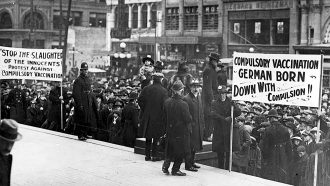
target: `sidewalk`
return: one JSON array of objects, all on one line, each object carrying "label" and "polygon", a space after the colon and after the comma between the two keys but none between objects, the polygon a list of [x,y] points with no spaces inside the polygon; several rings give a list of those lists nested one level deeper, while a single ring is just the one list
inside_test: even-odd
[{"label": "sidewalk", "polygon": [[87,142],[78,141],[76,136],[68,135],[23,125],[19,125],[19,132],[23,134],[23,139],[15,144],[12,151],[13,157],[13,163],[11,180],[13,186],[90,186],[114,186],[118,185],[131,186],[139,185],[146,186],[163,186],[167,185],[172,186],[182,185],[193,186],[210,186],[214,185],[231,186],[274,186],[282,184],[250,176],[218,169],[202,165],[202,168],[197,172],[189,172],[184,170],[184,165],[181,166],[181,170],[187,173],[186,177],[167,176],[162,173],[161,168],[162,162],[148,162],[144,161],[144,156],[138,155],[133,153],[133,149],[108,143],[101,142],[94,140],[87,140]]}]

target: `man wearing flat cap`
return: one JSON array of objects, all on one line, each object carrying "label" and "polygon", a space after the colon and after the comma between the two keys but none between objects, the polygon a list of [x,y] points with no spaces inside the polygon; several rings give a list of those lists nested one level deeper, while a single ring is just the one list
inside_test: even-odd
[{"label": "man wearing flat cap", "polygon": [[88,65],[85,61],[81,65],[79,77],[74,81],[73,88],[73,96],[75,104],[75,112],[74,117],[76,124],[76,132],[78,136],[78,139],[83,141],[87,139],[88,135],[92,135],[92,132],[96,132],[98,116],[96,98],[91,89],[91,81],[88,75]]},{"label": "man wearing flat cap", "polygon": [[18,132],[18,124],[15,120],[9,119],[2,119],[0,125],[0,185],[3,186],[10,186],[11,169],[12,165],[12,156],[10,153],[15,142],[21,139],[22,135]]},{"label": "man wearing flat cap", "polygon": [[152,76],[153,80],[153,84],[151,84],[143,88],[138,98],[138,103],[140,107],[140,116],[139,114],[140,123],[143,128],[143,137],[146,138],[145,159],[147,161],[151,160],[156,161],[160,161],[160,156],[159,151],[157,148],[157,143],[160,137],[164,135],[165,131],[164,108],[163,109],[164,102],[168,97],[168,93],[166,89],[161,85],[161,80],[164,76],[160,73],[154,73]]},{"label": "man wearing flat cap", "polygon": [[289,183],[290,179],[289,164],[291,162],[292,154],[292,144],[290,139],[290,135],[288,130],[284,125],[278,121],[280,117],[276,109],[271,109],[268,114],[268,117],[271,125],[265,129],[264,135],[261,144],[261,148],[263,160],[262,165],[262,177],[267,179],[284,183]]},{"label": "man wearing flat cap", "polygon": [[216,69],[220,56],[219,54],[211,52],[208,57],[210,59],[207,63],[203,72],[203,78],[202,97],[204,105],[205,122],[205,126],[204,139],[209,141],[213,140],[212,139],[211,135],[213,131],[212,119],[211,121],[210,114],[211,110],[211,103],[215,98],[217,94],[218,82]]}]

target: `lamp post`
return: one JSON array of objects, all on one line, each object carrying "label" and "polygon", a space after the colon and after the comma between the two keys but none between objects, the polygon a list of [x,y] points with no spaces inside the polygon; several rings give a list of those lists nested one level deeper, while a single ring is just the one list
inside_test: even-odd
[{"label": "lamp post", "polygon": [[121,50],[122,51],[114,53],[114,58],[116,58],[121,63],[125,61],[126,66],[128,61],[132,56],[131,53],[126,51],[126,45],[127,47],[126,43],[122,42],[121,42],[119,46],[120,46]]}]

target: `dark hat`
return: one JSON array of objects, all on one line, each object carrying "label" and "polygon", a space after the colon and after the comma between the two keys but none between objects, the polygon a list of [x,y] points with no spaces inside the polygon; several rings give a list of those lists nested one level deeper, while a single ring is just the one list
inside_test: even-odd
[{"label": "dark hat", "polygon": [[0,138],[1,138],[8,141],[17,141],[21,139],[22,137],[23,136],[19,133],[18,132],[18,124],[15,120],[9,119],[2,119],[0,125]]},{"label": "dark hat", "polygon": [[184,89],[185,86],[183,84],[181,80],[176,80],[178,81],[175,81],[172,87],[172,90],[175,91],[179,91],[183,89]]},{"label": "dark hat", "polygon": [[82,62],[84,63],[81,63],[81,65],[80,69],[82,69],[85,70],[83,69],[88,70],[88,64],[86,62]]},{"label": "dark hat", "polygon": [[301,145],[302,146],[297,147],[297,152],[306,152],[306,150],[305,146]]},{"label": "dark hat", "polygon": [[220,54],[213,52],[211,52],[208,57],[211,59],[213,59],[217,61],[221,60],[220,59]]},{"label": "dark hat", "polygon": [[138,93],[134,91],[132,91],[129,95],[129,99],[132,100],[133,99],[137,99],[138,97]]},{"label": "dark hat", "polygon": [[278,113],[276,109],[271,109],[268,113],[268,117],[277,117],[275,118],[279,117]]},{"label": "dark hat", "polygon": [[218,87],[218,92],[221,93],[227,93],[227,89],[226,86],[220,85]]},{"label": "dark hat", "polygon": [[153,64],[154,64],[154,61],[151,57],[151,55],[148,55],[142,59],[143,64],[144,63],[148,60],[149,61]]},{"label": "dark hat", "polygon": [[156,64],[155,62],[154,68],[160,70],[164,69],[164,63],[161,61],[156,61]]}]

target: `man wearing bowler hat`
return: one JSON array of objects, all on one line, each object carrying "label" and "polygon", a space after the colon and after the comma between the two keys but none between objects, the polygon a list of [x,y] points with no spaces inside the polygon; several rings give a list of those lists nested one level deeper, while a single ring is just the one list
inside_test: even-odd
[{"label": "man wearing bowler hat", "polygon": [[15,142],[19,140],[23,137],[22,136],[18,131],[18,124],[15,120],[9,119],[2,119],[0,125],[0,185],[3,186],[8,186],[10,185],[10,181],[12,162],[12,156],[10,153]]},{"label": "man wearing bowler hat", "polygon": [[211,102],[214,100],[217,93],[218,84],[217,75],[216,69],[220,56],[218,53],[211,52],[208,57],[209,61],[207,63],[203,72],[203,80],[202,95],[202,99],[204,104],[205,124],[205,128],[204,139],[208,141],[212,141],[212,139],[211,135],[213,131],[213,127],[212,122],[210,116]]},{"label": "man wearing bowler hat", "polygon": [[278,121],[280,117],[276,109],[271,109],[268,114],[268,117],[271,125],[265,129],[264,135],[261,144],[261,148],[263,160],[262,165],[262,176],[263,178],[284,183],[288,183],[290,174],[289,169],[289,164],[292,158],[292,144],[290,138],[290,134],[287,128],[283,124]]},{"label": "man wearing bowler hat", "polygon": [[88,65],[85,61],[81,65],[80,74],[78,78],[74,81],[73,88],[73,96],[75,104],[75,112],[74,117],[76,124],[76,132],[78,136],[78,139],[83,141],[87,139],[87,136],[92,134],[92,132],[96,132],[97,124],[97,119],[98,115],[97,108],[96,98],[91,89],[91,81],[88,75]]}]

